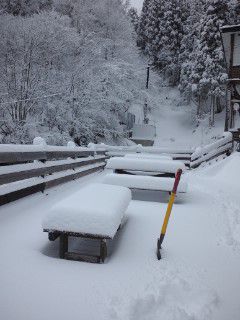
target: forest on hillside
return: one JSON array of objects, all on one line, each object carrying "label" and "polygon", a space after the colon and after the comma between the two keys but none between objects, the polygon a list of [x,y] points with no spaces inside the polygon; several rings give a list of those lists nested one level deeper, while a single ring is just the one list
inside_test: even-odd
[{"label": "forest on hillside", "polygon": [[142,104],[149,99],[144,90],[144,84],[140,80],[139,73],[145,72],[139,60],[133,28],[128,15],[128,6],[122,1],[116,0],[0,0],[0,139],[1,143],[31,143],[33,138],[40,135],[51,144],[66,144],[70,139],[80,145],[103,140],[122,139],[124,135],[124,125],[129,107],[134,103]]},{"label": "forest on hillside", "polygon": [[239,23],[240,4],[238,0],[145,0],[140,14],[134,9],[129,7],[128,0],[0,0],[0,143],[31,143],[33,138],[40,135],[51,144],[66,144],[70,139],[79,145],[102,141],[122,141],[126,132],[126,118],[132,106],[137,105],[141,108],[145,105],[152,107],[157,103],[154,95],[145,89],[146,69],[148,63],[165,85],[178,87],[185,102],[196,106],[196,118],[210,112],[214,124],[214,114],[223,110],[225,99],[226,71],[219,30],[220,25]]},{"label": "forest on hillside", "polygon": [[162,74],[169,86],[178,86],[181,93],[187,102],[195,104],[197,108],[196,117],[200,117],[207,113],[211,113],[210,125],[214,125],[214,117],[215,113],[221,112],[225,105],[226,80],[227,80],[226,68],[220,34],[220,27],[224,25],[240,24],[240,0],[145,0],[140,17],[138,17],[135,10],[131,10],[131,17],[134,22],[137,35],[137,43],[143,53],[149,57],[151,65]]}]

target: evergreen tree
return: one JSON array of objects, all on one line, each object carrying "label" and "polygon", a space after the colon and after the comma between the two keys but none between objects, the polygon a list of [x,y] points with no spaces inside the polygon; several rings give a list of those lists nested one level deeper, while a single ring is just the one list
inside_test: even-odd
[{"label": "evergreen tree", "polygon": [[189,2],[189,4],[187,8],[188,12],[186,20],[183,26],[183,38],[181,42],[180,53],[180,59],[181,67],[180,78],[179,89],[182,95],[187,101],[189,104],[192,94],[192,89],[190,80],[193,67],[195,61],[195,57],[197,52],[197,44],[199,33],[199,22],[201,21],[206,3],[206,0],[200,0],[196,2],[194,1]]},{"label": "evergreen tree", "polygon": [[159,54],[159,53],[162,49],[162,32],[160,27],[161,25],[161,20],[163,17],[163,13],[162,0],[152,0],[149,4],[148,12],[148,16],[146,24],[146,33],[147,41],[145,49],[145,53],[148,54],[153,65],[159,69],[160,67],[161,69],[161,63],[158,58]]},{"label": "evergreen tree", "polygon": [[132,7],[128,10],[128,15],[130,18],[130,20],[134,28],[135,32],[137,32],[138,28],[139,21],[139,17],[136,9]]},{"label": "evergreen tree", "polygon": [[198,110],[199,114],[202,110],[202,101],[207,99],[211,106],[212,114],[214,116],[215,109],[220,107],[220,97],[225,94],[224,82],[226,78],[224,59],[219,28],[227,22],[226,19],[228,11],[227,0],[208,0],[205,8],[205,12],[199,26],[199,36],[196,48],[196,53],[194,57],[195,59],[190,80],[192,83],[193,92],[199,103]]},{"label": "evergreen tree", "polygon": [[149,6],[152,1],[153,0],[144,0],[142,9],[141,14],[139,20],[139,24],[137,32],[137,44],[143,51],[145,50],[148,39],[147,36],[147,27],[146,29],[149,12]]}]

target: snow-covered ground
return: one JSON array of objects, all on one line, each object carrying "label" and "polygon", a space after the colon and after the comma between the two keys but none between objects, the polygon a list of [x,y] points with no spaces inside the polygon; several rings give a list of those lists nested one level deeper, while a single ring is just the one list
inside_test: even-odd
[{"label": "snow-covered ground", "polygon": [[[167,204],[167,195],[156,193],[136,192],[127,212],[127,222],[111,245],[111,255],[104,264],[91,264],[58,259],[58,241],[49,242],[46,234],[42,232],[41,222],[49,208],[76,190],[91,182],[100,182],[106,173],[95,174],[49,190],[47,195],[39,193],[0,208],[0,249],[1,253],[0,266],[0,319],[6,320],[79,319],[114,319],[149,320],[154,319],[177,320],[211,320],[238,320],[240,313],[239,297],[240,275],[240,204],[238,187],[240,179],[239,168],[240,155],[236,153],[226,159],[205,168],[198,169],[189,173],[189,189],[187,195],[181,195],[174,206],[162,253],[163,259],[159,262],[156,257],[156,245]],[[86,246],[91,250],[95,250],[95,243],[82,242],[81,246]],[[74,241],[71,245],[76,249],[81,243]]]},{"label": "snow-covered ground", "polygon": [[157,133],[157,137],[154,145],[158,147],[181,147],[185,148],[201,146],[210,142],[212,138],[221,134],[224,130],[224,119],[225,115],[224,112],[216,115],[216,119],[215,126],[210,129],[209,126],[209,120],[207,116],[201,121],[199,126],[197,127],[193,120],[195,116],[193,113],[195,108],[189,106],[179,105],[179,101],[181,100],[180,95],[177,89],[168,87],[166,88],[161,88],[159,96],[159,105],[152,113],[150,119],[150,124],[155,124]]}]

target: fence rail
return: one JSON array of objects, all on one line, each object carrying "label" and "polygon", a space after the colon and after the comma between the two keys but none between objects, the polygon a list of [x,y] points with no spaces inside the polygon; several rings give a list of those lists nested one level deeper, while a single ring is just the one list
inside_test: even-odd
[{"label": "fence rail", "polygon": [[96,144],[91,146],[94,147],[97,152],[100,152],[101,150],[105,150],[107,156],[111,157],[114,156],[123,156],[129,153],[151,153],[157,155],[167,155],[171,156],[173,160],[180,160],[184,162],[186,166],[190,166],[191,157],[193,153],[196,150],[193,148],[168,148],[148,147],[144,147],[140,145],[126,146],[111,146],[103,144]]},{"label": "fence rail", "polygon": [[42,146],[28,145],[0,145],[0,206],[23,197],[46,189],[87,175],[104,169],[106,159],[105,150],[96,151],[89,148],[73,147]]},{"label": "fence rail", "polygon": [[199,167],[202,163],[209,161],[219,156],[224,154],[229,155],[233,152],[234,146],[232,133],[228,132],[225,132],[222,137],[215,142],[200,148],[197,148],[191,157],[191,161],[190,168],[194,169],[195,168]]}]

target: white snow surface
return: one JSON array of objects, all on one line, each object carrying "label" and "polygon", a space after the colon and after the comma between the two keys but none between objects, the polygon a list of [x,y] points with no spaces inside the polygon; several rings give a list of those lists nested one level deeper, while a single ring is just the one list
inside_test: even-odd
[{"label": "white snow surface", "polygon": [[[165,191],[172,191],[175,179],[174,178],[158,177],[146,176],[134,175],[122,174],[118,174],[112,173],[114,174],[107,174],[104,179],[104,183],[115,185],[118,185],[126,187],[133,189],[154,190]],[[187,192],[187,180],[183,175],[182,177],[178,187],[178,192],[183,193]]]},{"label": "white snow surface", "polygon": [[167,160],[172,160],[172,157],[168,155],[159,155],[148,153],[128,153],[130,154],[126,154],[124,157],[128,158],[137,159],[150,159]]},{"label": "white snow surface", "polygon": [[179,161],[162,160],[150,159],[134,159],[122,157],[115,157],[111,158],[107,161],[106,169],[116,169],[131,170],[146,171],[163,172],[176,173],[178,169],[180,169],[185,170],[186,168],[183,162]]},{"label": "white snow surface", "polygon": [[54,206],[50,210],[42,222],[43,229],[49,230],[64,231],[104,236],[113,238],[123,219],[126,210],[131,200],[131,193],[128,188],[94,183],[95,184],[90,184],[79,191],[74,193],[70,196],[62,200]]},{"label": "white snow surface", "polygon": [[[99,173],[50,189],[45,194],[39,193],[0,207],[0,248],[1,252],[0,273],[0,302],[1,318],[9,320],[42,320],[74,318],[97,320],[150,320],[154,319],[179,320],[238,320],[240,312],[239,300],[240,272],[240,242],[238,237],[240,221],[239,180],[239,154],[234,154],[226,159],[205,168],[198,169],[189,173],[189,189],[183,200],[178,196],[174,205],[162,251],[162,260],[158,261],[156,257],[156,244],[167,207],[168,196],[158,192],[152,193],[137,191],[126,212],[127,222],[110,244],[109,257],[104,264],[91,264],[58,259],[58,241],[49,242],[46,233],[42,233],[41,222],[49,208],[57,204],[62,200],[90,183],[102,182],[105,173]],[[71,251],[83,248],[90,250],[100,250],[97,244],[76,240],[69,243]]]}]

